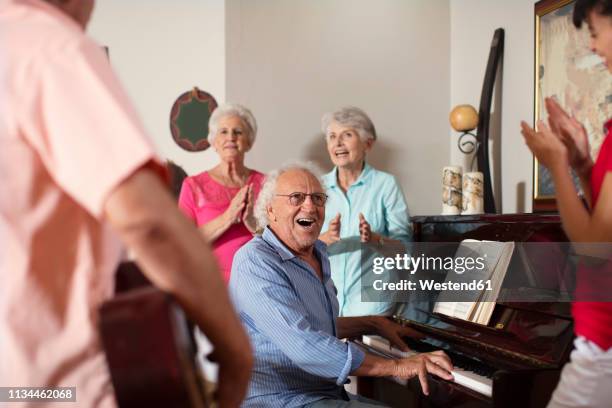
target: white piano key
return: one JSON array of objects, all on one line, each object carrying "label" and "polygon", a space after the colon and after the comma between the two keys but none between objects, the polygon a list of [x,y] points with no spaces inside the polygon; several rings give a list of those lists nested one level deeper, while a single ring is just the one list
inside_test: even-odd
[{"label": "white piano key", "polygon": [[451,373],[454,377],[454,382],[489,397],[492,397],[492,379],[488,378],[467,370],[455,370],[457,369],[451,371]]}]

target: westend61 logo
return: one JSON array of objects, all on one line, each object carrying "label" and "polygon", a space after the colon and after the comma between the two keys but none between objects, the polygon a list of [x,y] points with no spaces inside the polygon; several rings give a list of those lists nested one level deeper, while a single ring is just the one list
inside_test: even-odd
[{"label": "westend61 logo", "polygon": [[485,261],[486,253],[484,256],[472,257],[433,257],[422,255],[415,257],[405,254],[398,254],[394,257],[377,257],[373,259],[373,265],[372,272],[378,275],[391,270],[404,270],[414,274],[418,271],[430,271],[451,270],[458,274],[462,274],[467,271],[480,271],[484,270],[486,266]]}]

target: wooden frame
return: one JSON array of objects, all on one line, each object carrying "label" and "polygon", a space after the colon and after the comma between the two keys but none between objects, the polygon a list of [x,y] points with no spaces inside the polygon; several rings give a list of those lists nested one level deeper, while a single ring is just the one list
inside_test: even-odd
[{"label": "wooden frame", "polygon": [[[579,31],[573,26],[572,17],[574,0],[542,0],[535,4],[535,41],[534,88],[534,124],[541,119],[545,119],[546,113],[543,108],[544,97],[554,96],[566,110],[575,115],[579,121],[585,124],[591,146],[591,155],[596,156],[603,139],[603,125],[612,112],[612,105],[607,94],[603,94],[602,90],[612,89],[612,81],[606,69],[588,48],[589,34],[585,27]],[[533,211],[556,211],[556,206],[554,186],[548,171],[534,157],[533,174]],[[568,79],[570,75],[574,78],[580,76],[579,86]],[[578,179],[574,177],[576,186],[580,192]],[[563,46],[563,53],[559,52],[558,46]],[[556,78],[553,82],[549,77]]]},{"label": "wooden frame", "polygon": [[[535,44],[534,48],[535,52],[534,69],[534,125],[542,117],[541,112],[541,102],[543,98],[541,94],[541,51],[542,36],[541,27],[542,19],[552,15],[560,9],[573,3],[575,0],[543,0],[535,3]],[[556,201],[554,197],[554,189],[551,184],[550,176],[547,169],[543,167],[534,156],[533,167],[533,212],[556,211]]]}]

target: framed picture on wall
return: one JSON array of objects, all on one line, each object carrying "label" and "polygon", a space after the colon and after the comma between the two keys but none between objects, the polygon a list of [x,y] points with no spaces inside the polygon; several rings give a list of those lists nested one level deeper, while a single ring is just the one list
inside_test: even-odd
[{"label": "framed picture on wall", "polygon": [[[573,25],[572,18],[574,0],[543,0],[535,3],[535,81],[534,104],[534,125],[539,119],[546,120],[546,112],[544,106],[544,97],[554,97],[566,111],[572,114],[584,125],[589,136],[591,154],[595,159],[604,137],[603,125],[612,115],[612,78],[608,73],[603,61],[589,49],[589,32],[585,25],[579,30]],[[555,192],[550,173],[534,157],[533,204],[534,211],[556,211]],[[578,178],[574,176],[575,182],[578,187]]]}]

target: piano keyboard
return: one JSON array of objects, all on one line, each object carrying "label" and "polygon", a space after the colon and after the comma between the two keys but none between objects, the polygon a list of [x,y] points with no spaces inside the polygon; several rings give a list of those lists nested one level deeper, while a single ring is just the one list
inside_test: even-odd
[{"label": "piano keyboard", "polygon": [[[469,366],[464,368],[460,362],[453,361],[454,369],[451,373],[454,378],[454,382],[488,397],[492,397],[492,382],[491,373],[483,369],[469,369]],[[365,345],[394,357],[401,358],[410,357],[418,353],[414,351],[405,352],[391,346],[387,340],[379,336],[371,335],[364,335],[362,341]],[[404,384],[407,381],[396,378],[400,382]]]}]

